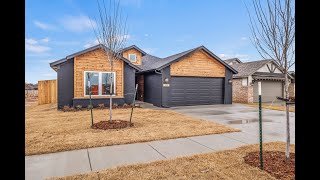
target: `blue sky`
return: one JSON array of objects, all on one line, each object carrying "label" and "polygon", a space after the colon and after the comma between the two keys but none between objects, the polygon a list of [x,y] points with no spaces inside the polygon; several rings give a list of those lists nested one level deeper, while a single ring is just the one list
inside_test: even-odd
[{"label": "blue sky", "polygon": [[[242,0],[129,0],[121,0],[121,7],[128,17],[128,37],[127,45],[135,44],[146,52],[159,57],[164,57],[202,45],[206,46],[210,50],[222,59],[226,59],[236,57],[243,61],[249,61],[262,59],[251,43],[250,38],[251,34],[248,24],[248,18],[246,10]],[[26,82],[35,83],[39,80],[56,79],[56,72],[50,68],[49,63],[86,48],[95,45],[96,40],[90,21],[98,17],[96,0],[56,0],[52,1],[36,0],[26,0],[26,25],[25,40]]]}]

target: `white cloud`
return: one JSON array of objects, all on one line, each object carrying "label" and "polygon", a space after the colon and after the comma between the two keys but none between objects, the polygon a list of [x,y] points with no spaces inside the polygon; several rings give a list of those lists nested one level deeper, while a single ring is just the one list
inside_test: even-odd
[{"label": "white cloud", "polygon": [[40,40],[40,41],[44,43],[48,43],[49,42],[49,38],[47,37]]},{"label": "white cloud", "polygon": [[[49,42],[49,38],[47,36],[46,38],[38,40],[30,38],[26,38],[25,41],[25,48],[26,52],[39,53],[43,53],[49,51],[51,48],[47,46],[40,45],[37,43],[45,43]],[[30,55],[29,53],[28,55]]]},{"label": "white cloud", "polygon": [[87,16],[83,15],[76,16],[72,16],[68,15],[70,16],[66,16],[60,21],[64,28],[72,32],[84,32],[90,30],[91,30],[97,26],[95,21],[91,19]]},{"label": "white cloud", "polygon": [[226,54],[223,53],[219,54],[220,58],[226,60],[224,59],[239,58],[241,60],[249,60],[250,56],[246,54],[236,54],[238,53],[234,54]]},{"label": "white cloud", "polygon": [[25,40],[25,43],[30,44],[36,44],[39,42],[31,38],[28,39],[27,37]]},{"label": "white cloud", "polygon": [[245,37],[241,37],[241,40],[245,41],[246,40],[249,38]]},{"label": "white cloud", "polygon": [[35,26],[41,29],[46,30],[52,30],[56,29],[56,27],[50,24],[45,23],[35,20],[33,22]]},{"label": "white cloud", "polygon": [[144,34],[145,37],[148,37],[150,35],[148,34]]},{"label": "white cloud", "polygon": [[100,43],[99,42],[96,38],[96,40],[94,40],[84,45],[84,48],[89,48]]},{"label": "white cloud", "polygon": [[54,60],[50,59],[48,60],[36,60],[37,62],[50,63],[56,61],[56,59]]},{"label": "white cloud", "polygon": [[143,48],[143,52],[144,51],[149,54],[152,54],[158,50],[158,48]]},{"label": "white cloud", "polygon": [[26,44],[25,49],[27,52],[40,53],[42,53],[50,50],[51,49],[50,47],[38,45]]}]

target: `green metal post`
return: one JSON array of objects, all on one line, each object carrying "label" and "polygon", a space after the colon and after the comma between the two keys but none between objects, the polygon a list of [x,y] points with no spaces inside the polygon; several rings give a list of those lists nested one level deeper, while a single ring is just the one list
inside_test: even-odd
[{"label": "green metal post", "polygon": [[259,126],[260,142],[260,169],[263,170],[263,159],[262,144],[262,115],[261,100],[261,95],[259,95]]}]

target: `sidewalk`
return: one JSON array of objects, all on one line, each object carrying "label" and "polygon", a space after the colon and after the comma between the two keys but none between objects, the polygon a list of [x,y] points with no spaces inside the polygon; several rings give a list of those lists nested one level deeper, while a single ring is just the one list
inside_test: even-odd
[{"label": "sidewalk", "polygon": [[[257,136],[254,136],[245,132],[236,132],[234,133],[216,134],[212,135],[198,136],[166,140],[154,141],[144,143],[140,143],[121,145],[108,146],[70,151],[47,154],[28,156],[25,157],[26,174],[26,179],[35,180],[58,176],[64,176],[101,170],[118,166],[123,165],[148,162],[195,154],[211,152],[235,148],[243,145],[259,143]],[[277,141],[283,141],[284,139],[271,136],[264,136],[264,142]]]}]

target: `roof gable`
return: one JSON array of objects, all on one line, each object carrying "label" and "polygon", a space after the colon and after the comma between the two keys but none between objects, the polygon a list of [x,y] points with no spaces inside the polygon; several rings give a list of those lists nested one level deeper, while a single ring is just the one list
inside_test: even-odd
[{"label": "roof gable", "polygon": [[[79,51],[70,55],[66,56],[67,57],[56,61],[55,61],[51,63],[49,63],[51,68],[53,68],[56,72],[58,65],[63,63],[70,59],[74,58],[75,57],[98,49],[101,48],[106,49],[102,47],[104,46],[100,44],[99,44],[97,45],[96,45],[92,47],[85,49],[81,51]],[[127,63],[130,66],[137,70],[141,70],[142,69],[134,65],[128,60],[126,58],[120,57],[120,59]]]},{"label": "roof gable", "polygon": [[[213,53],[203,46],[199,46],[199,47],[188,50],[165,58],[156,58],[152,57],[152,61],[154,62],[150,63],[150,66],[144,66],[143,71],[147,71],[156,70],[154,69],[160,70],[181,59],[185,57],[198,50],[202,50],[208,54],[210,56],[232,71],[233,73],[237,73],[237,71],[226,63]],[[142,62],[144,63],[148,61],[148,59],[146,59]]]},{"label": "roof gable", "polygon": [[128,47],[122,49],[121,52],[122,53],[127,50],[131,49],[135,49],[141,53],[142,55],[146,55],[147,53],[142,50],[135,45],[132,45]]}]

